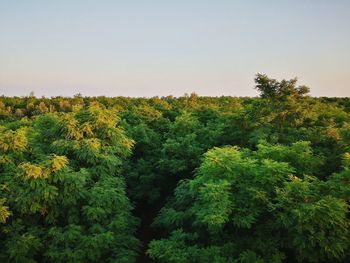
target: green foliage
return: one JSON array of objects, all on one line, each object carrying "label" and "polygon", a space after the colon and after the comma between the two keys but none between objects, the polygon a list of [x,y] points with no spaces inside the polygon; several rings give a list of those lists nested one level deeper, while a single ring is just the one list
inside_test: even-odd
[{"label": "green foliage", "polygon": [[0,262],[149,262],[235,262],[273,262],[347,262],[350,255],[349,216],[350,192],[350,98],[311,98],[307,87],[297,85],[297,79],[279,81],[258,73],[255,80],[261,98],[201,97],[194,93],[177,98],[172,96],[147,98],[103,97],[87,98],[79,94],[71,98],[0,97]]},{"label": "green foliage", "polygon": [[[307,166],[309,162],[320,162],[317,156],[312,155],[309,143],[299,142],[289,146],[263,144],[258,146],[256,151],[234,147],[214,148],[206,153],[194,179],[183,181],[176,190],[174,198],[160,213],[154,224],[168,230],[170,237],[151,242],[148,252],[150,256],[164,262],[203,262],[198,258],[173,259],[173,255],[188,255],[188,249],[210,251],[214,245],[224,258],[221,262],[280,262],[290,253],[300,261],[319,262],[323,260],[344,259],[349,248],[349,221],[347,217],[348,206],[344,200],[333,194],[328,185],[332,182],[323,182],[314,177],[297,175],[310,174],[318,171]],[[235,247],[227,253],[223,253],[228,243]],[[186,233],[186,237],[179,237],[179,233]]]},{"label": "green foliage", "polygon": [[283,188],[277,189],[276,203],[270,207],[277,213],[277,223],[286,230],[286,235],[284,243],[289,248],[294,250],[299,261],[306,259],[312,262],[317,262],[327,259],[342,259],[349,248],[349,221],[346,216],[348,206],[345,201],[330,195],[322,194],[322,190],[317,179],[307,178],[304,181],[296,177],[291,177],[290,181],[286,182]]},{"label": "green foliage", "polygon": [[[134,262],[138,248],[138,242],[134,235],[138,221],[130,214],[133,208],[126,194],[126,187],[124,178],[120,176],[122,162],[130,154],[133,141],[127,138],[121,128],[117,126],[118,120],[113,112],[95,104],[86,109],[64,114],[48,114],[36,117],[26,131],[21,127],[14,131],[9,131],[4,134],[3,145],[19,137],[16,146],[2,147],[3,152],[8,153],[3,158],[2,170],[5,176],[0,182],[7,188],[2,195],[6,200],[1,198],[1,220],[4,225],[1,241],[2,249],[0,258],[2,262],[35,262],[39,261],[58,262],[99,262],[107,257],[109,261]],[[16,156],[12,151],[22,152],[22,156]]]},{"label": "green foliage", "polygon": [[279,83],[277,80],[268,78],[268,76],[263,74],[257,74],[255,80],[257,84],[256,87],[260,92],[262,98],[266,98],[276,100],[284,100],[289,97],[293,97],[298,98],[303,96],[309,93],[309,88],[305,86],[296,87],[297,78],[289,80],[283,80]]}]

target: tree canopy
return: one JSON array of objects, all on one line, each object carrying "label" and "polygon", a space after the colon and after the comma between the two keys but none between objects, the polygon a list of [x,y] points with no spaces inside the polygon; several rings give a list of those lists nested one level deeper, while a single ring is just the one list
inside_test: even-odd
[{"label": "tree canopy", "polygon": [[230,262],[244,263],[297,262],[346,263],[350,255],[349,206],[350,200],[350,98],[312,98],[307,87],[298,85],[296,79],[278,81],[259,73],[254,80],[261,97],[254,98],[220,97],[203,97],[194,93],[177,98],[172,96],[147,98],[105,97],[83,97],[80,93],[73,97],[38,98],[34,97],[0,97],[0,262],[156,262],[175,263]]}]

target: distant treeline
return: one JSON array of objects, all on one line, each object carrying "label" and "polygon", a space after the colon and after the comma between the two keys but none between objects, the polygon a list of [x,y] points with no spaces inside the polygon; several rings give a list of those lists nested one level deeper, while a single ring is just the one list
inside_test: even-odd
[{"label": "distant treeline", "polygon": [[81,96],[45,98],[27,97],[0,97],[0,262],[125,262],[214,263],[239,262],[243,263],[314,262],[348,262],[350,255],[350,98],[312,98],[306,86],[297,86],[296,79],[278,81],[259,74],[254,81],[261,97],[203,97],[193,94],[177,98],[172,96],[147,98],[110,97],[85,97]]}]

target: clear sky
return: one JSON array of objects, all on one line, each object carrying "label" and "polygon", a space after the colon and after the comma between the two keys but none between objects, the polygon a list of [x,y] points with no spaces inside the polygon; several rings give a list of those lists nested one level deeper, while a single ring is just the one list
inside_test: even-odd
[{"label": "clear sky", "polygon": [[274,78],[291,78],[297,76],[300,84],[309,85],[312,96],[350,96],[350,0],[247,0],[243,1],[205,0],[158,0],[93,1],[85,0],[0,0],[0,94],[24,96],[33,91],[36,96],[69,96],[79,93],[88,96],[95,95],[118,96],[151,96],[180,95],[193,92],[203,95],[219,96],[223,95],[244,96],[255,96],[253,76],[257,73],[265,73]]}]

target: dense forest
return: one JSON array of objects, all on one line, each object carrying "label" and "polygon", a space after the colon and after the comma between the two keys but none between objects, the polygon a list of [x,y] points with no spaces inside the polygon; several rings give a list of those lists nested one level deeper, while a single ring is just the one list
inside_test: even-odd
[{"label": "dense forest", "polygon": [[258,73],[254,81],[261,97],[201,97],[195,94],[178,97],[129,98],[125,97],[84,97],[79,94],[73,97],[0,97],[0,262],[130,262],[209,263],[349,262],[350,254],[350,98],[311,98],[307,86],[299,86],[296,79],[279,81]]}]

